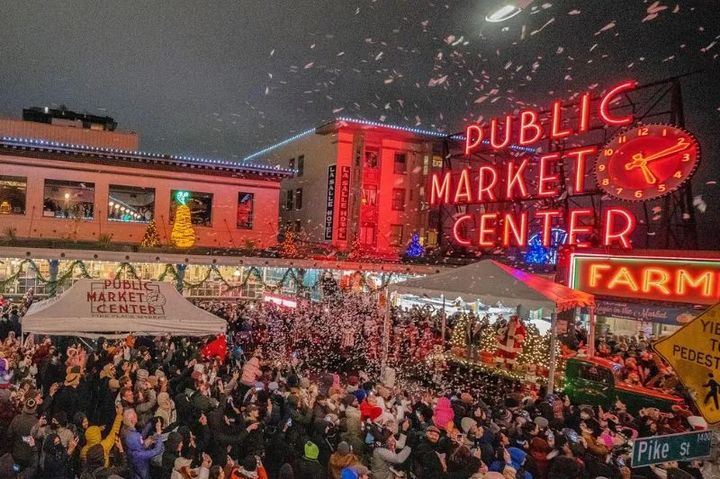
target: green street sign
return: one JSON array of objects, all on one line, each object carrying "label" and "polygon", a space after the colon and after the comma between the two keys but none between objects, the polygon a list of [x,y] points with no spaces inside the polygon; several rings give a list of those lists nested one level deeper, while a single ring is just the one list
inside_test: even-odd
[{"label": "green street sign", "polygon": [[635,439],[632,450],[632,467],[637,468],[670,461],[686,461],[710,456],[712,432],[705,430],[696,432],[675,434]]}]

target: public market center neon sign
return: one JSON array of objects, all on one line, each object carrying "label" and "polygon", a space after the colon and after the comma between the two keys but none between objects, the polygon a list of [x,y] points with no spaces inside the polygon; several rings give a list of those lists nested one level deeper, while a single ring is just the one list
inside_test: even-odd
[{"label": "public market center neon sign", "polygon": [[[572,165],[570,194],[583,194],[586,190],[586,174],[588,159],[597,153],[597,147],[589,146],[544,154],[531,164],[531,157],[519,157],[500,166],[488,165],[463,169],[459,175],[434,173],[431,178],[430,205],[447,204],[482,204],[558,197],[561,193],[559,182],[563,179],[550,168],[556,161]],[[595,117],[610,128],[632,124],[635,118],[630,114],[620,116],[611,112],[611,105],[623,95],[635,89],[638,84],[634,81],[626,81],[610,89],[596,102],[591,101],[591,92],[585,92],[580,97],[577,117],[572,124],[563,121],[562,100],[556,100],[551,104],[549,121],[541,122],[539,111],[532,109],[522,110],[518,116],[507,115],[502,121],[494,117],[488,125],[471,124],[465,128],[465,152],[468,156],[488,144],[494,150],[501,150],[510,146],[514,138],[523,147],[545,139],[560,140],[590,131],[591,118]],[[483,248],[526,246],[528,237],[529,212],[516,213],[485,212],[475,216],[467,214],[456,217],[452,230],[454,239],[458,244]],[[612,207],[604,210],[601,220],[601,243],[605,246],[619,245],[624,248],[631,248],[630,238],[636,226],[636,218],[627,208]],[[570,208],[565,219],[569,245],[581,247],[591,246],[583,239],[593,233],[593,227],[587,223],[593,220],[594,212],[589,208]],[[551,244],[553,221],[562,217],[563,213],[560,209],[538,209],[533,212],[535,219],[540,221],[543,247]],[[464,226],[474,226],[475,233],[471,238],[463,235]],[[527,178],[529,169],[534,169],[533,182]]]}]

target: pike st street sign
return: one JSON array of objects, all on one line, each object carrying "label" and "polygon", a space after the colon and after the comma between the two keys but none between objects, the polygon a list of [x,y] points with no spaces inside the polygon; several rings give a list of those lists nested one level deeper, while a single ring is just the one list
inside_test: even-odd
[{"label": "pike st street sign", "polygon": [[694,432],[641,438],[635,439],[632,451],[632,467],[636,468],[672,461],[685,461],[710,456],[712,432],[705,430]]}]

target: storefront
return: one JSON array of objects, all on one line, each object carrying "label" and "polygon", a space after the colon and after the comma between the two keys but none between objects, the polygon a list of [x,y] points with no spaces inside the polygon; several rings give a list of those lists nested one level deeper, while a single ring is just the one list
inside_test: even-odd
[{"label": "storefront", "polygon": [[616,252],[609,254],[597,251],[589,252],[575,252],[570,255],[567,283],[570,287],[593,294],[596,298],[597,332],[601,333],[607,329],[616,334],[634,335],[642,331],[648,336],[656,336],[672,332],[695,317],[709,306],[720,301],[720,252],[701,251],[645,250],[624,254]]}]

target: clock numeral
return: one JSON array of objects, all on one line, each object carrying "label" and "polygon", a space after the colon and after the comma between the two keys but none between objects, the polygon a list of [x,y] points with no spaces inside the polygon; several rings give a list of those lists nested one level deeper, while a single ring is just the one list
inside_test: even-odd
[{"label": "clock numeral", "polygon": [[616,187],[616,193],[617,195],[621,194],[624,189],[621,187]]},{"label": "clock numeral", "polygon": [[683,175],[681,170],[679,170],[675,172],[673,176],[675,178],[682,178]]},{"label": "clock numeral", "polygon": [[602,172],[606,170],[606,165],[604,164],[598,164],[597,169],[598,171]]},{"label": "clock numeral", "polygon": [[679,145],[687,145],[688,143],[687,139],[684,137],[679,137],[677,143]]},{"label": "clock numeral", "polygon": [[665,192],[667,188],[666,185],[667,184],[662,183],[660,184],[659,184],[657,188],[658,192]]},{"label": "clock numeral", "polygon": [[691,158],[689,153],[684,153],[682,157],[682,162],[686,162],[690,161]]},{"label": "clock numeral", "polygon": [[608,178],[604,178],[601,183],[604,187],[605,186],[609,185],[609,180]]},{"label": "clock numeral", "polygon": [[626,135],[623,135],[618,138],[618,143],[621,144],[625,143],[627,140],[627,139]]},{"label": "clock numeral", "polygon": [[642,198],[643,196],[643,190],[636,190],[634,193],[634,197],[637,198]]},{"label": "clock numeral", "polygon": [[638,136],[647,136],[649,133],[649,128],[645,127],[638,129]]},{"label": "clock numeral", "polygon": [[603,152],[604,156],[608,157],[613,155],[614,151],[612,148],[605,148]]}]

